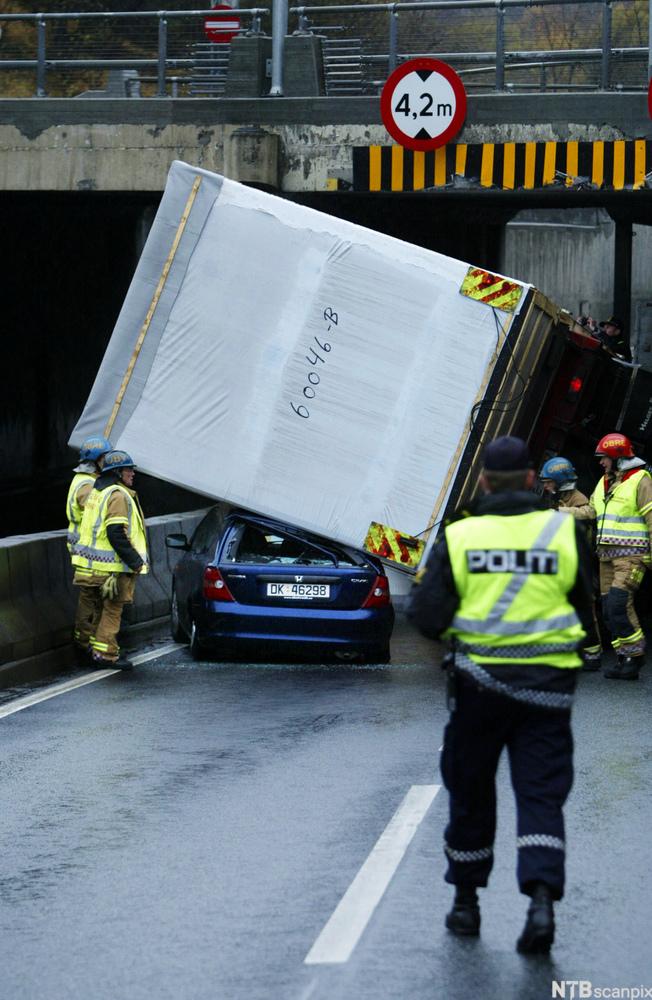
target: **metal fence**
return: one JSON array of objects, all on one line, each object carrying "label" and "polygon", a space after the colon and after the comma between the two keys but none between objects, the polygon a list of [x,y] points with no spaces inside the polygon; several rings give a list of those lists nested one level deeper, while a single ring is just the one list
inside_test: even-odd
[{"label": "metal fence", "polygon": [[[282,95],[283,38],[287,31],[322,37],[327,95],[378,94],[388,75],[400,62],[418,55],[434,56],[452,65],[463,78],[468,92],[509,91],[646,90],[650,71],[650,0],[418,0],[403,3],[335,4],[290,7],[288,19],[287,0],[274,0],[274,20],[268,8],[242,8],[210,12],[212,18],[241,18],[240,34],[273,34],[273,65],[271,95]],[[144,12],[0,14],[0,96],[177,96],[220,97],[224,92],[230,45],[208,41],[203,27],[209,9]]]},{"label": "metal fence", "polygon": [[298,30],[319,33],[337,26],[344,34],[361,38],[362,92],[378,94],[390,72],[403,61],[418,56],[433,56],[450,64],[460,74],[468,91],[515,91],[638,90],[647,89],[650,63],[650,0],[574,0],[568,3],[557,0],[427,0],[421,2],[317,5],[289,8],[297,20]]}]

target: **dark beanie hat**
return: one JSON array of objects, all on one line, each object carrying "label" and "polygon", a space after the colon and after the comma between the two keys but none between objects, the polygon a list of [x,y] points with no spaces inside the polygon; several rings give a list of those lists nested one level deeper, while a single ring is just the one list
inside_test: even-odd
[{"label": "dark beanie hat", "polygon": [[503,436],[497,438],[486,446],[483,458],[483,468],[489,472],[513,472],[527,470],[531,466],[527,443],[520,438],[511,436]]}]

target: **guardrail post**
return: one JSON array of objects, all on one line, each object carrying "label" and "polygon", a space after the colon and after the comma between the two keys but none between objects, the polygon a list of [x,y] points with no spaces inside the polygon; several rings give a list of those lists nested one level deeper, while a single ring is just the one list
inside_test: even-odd
[{"label": "guardrail post", "polygon": [[45,82],[46,78],[46,66],[45,62],[46,50],[46,22],[40,15],[37,24],[37,63],[36,86],[36,96],[41,98],[46,96]]},{"label": "guardrail post", "polygon": [[[268,96],[283,96],[283,71],[285,38],[288,31],[288,0],[273,0],[272,25],[272,83]],[[300,15],[304,12],[300,10]]]},{"label": "guardrail post", "polygon": [[158,84],[157,97],[166,97],[166,71],[167,49],[167,20],[163,17],[159,15],[158,30],[158,69],[157,78]]},{"label": "guardrail post", "polygon": [[609,89],[610,81],[610,67],[612,36],[612,13],[611,0],[605,0],[603,9],[602,30],[602,49],[601,72],[601,89],[605,90]]},{"label": "guardrail post", "polygon": [[496,8],[496,55],[495,84],[497,92],[505,90],[505,12],[502,4],[502,0],[498,0]]},{"label": "guardrail post", "polygon": [[389,73],[391,73],[397,68],[398,46],[398,15],[395,9],[395,4],[389,10]]}]

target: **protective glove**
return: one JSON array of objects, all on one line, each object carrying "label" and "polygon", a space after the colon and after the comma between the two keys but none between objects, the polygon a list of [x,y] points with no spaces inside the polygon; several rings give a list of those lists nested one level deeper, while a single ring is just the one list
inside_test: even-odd
[{"label": "protective glove", "polygon": [[118,597],[118,576],[115,574],[109,574],[101,587],[101,592],[103,599],[114,600]]}]

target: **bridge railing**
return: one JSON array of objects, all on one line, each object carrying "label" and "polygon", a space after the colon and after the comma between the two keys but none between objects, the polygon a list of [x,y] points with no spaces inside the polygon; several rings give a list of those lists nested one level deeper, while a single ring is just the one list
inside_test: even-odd
[{"label": "bridge railing", "polygon": [[366,92],[378,94],[389,74],[405,60],[421,56],[437,57],[455,67],[470,91],[556,91],[632,89],[647,89],[648,82],[650,5],[647,0],[535,0],[426,0],[399,2],[291,6],[288,12],[296,18],[296,31],[317,33],[334,30],[333,18],[339,21],[338,30],[358,34],[364,39],[360,55]]},{"label": "bridge railing", "polygon": [[[195,70],[203,64],[202,51],[208,42],[204,27],[207,17],[229,21],[236,16],[241,20],[240,34],[261,34],[265,18],[269,24],[269,8],[235,8],[227,10],[162,10],[154,12],[81,12],[18,14],[0,14],[0,96],[84,96],[111,89],[111,80],[115,82],[115,96],[167,96],[171,83],[177,94],[181,85],[190,94]],[[228,44],[214,43],[216,71],[229,49]]]},{"label": "bridge railing", "polygon": [[[203,27],[207,16],[229,20],[236,14],[241,22],[240,35],[272,35],[272,62],[270,96],[282,96],[285,34],[316,35],[323,40],[327,94],[378,94],[390,72],[404,60],[420,55],[434,56],[454,66],[471,92],[610,90],[644,90],[651,70],[649,0],[407,0],[403,2],[304,5],[288,7],[288,0],[273,0],[273,19],[268,8],[235,8],[228,10],[33,13],[0,15],[0,96],[220,96],[228,70],[230,45],[208,41]],[[192,86],[197,79],[208,80],[211,86]]]}]

